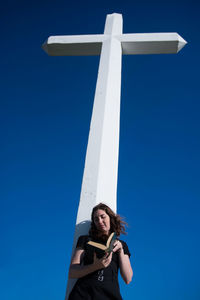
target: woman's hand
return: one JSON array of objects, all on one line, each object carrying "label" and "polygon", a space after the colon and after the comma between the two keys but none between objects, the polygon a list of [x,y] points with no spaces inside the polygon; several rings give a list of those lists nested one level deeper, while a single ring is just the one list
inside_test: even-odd
[{"label": "woman's hand", "polygon": [[112,253],[104,255],[102,258],[98,259],[96,255],[96,253],[94,253],[94,260],[93,264],[96,270],[108,267],[111,262],[112,258]]},{"label": "woman's hand", "polygon": [[113,247],[114,245],[113,252],[115,252],[121,253],[123,251],[123,247],[121,242],[118,240],[115,241]]}]

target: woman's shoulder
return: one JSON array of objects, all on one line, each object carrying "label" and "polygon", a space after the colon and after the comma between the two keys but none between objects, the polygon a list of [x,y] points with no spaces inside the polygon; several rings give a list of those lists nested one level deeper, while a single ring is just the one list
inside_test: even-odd
[{"label": "woman's shoulder", "polygon": [[89,242],[90,240],[91,239],[89,235],[82,235],[80,236],[79,237],[77,243],[76,248],[80,248],[84,249],[86,244],[87,244],[88,240]]},{"label": "woman's shoulder", "polygon": [[127,246],[127,243],[123,240],[122,239],[117,237],[117,238],[122,244],[126,244]]},{"label": "woman's shoulder", "polygon": [[129,250],[128,246],[126,242],[120,239],[118,240],[121,242],[124,252],[124,254],[127,254],[130,258],[131,254]]}]

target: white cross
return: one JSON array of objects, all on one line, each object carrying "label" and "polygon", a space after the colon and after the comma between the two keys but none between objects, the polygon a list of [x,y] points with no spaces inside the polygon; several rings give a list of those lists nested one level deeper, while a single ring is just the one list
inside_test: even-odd
[{"label": "white cross", "polygon": [[[68,55],[100,55],[100,62],[93,109],[84,172],[77,218],[73,249],[76,243],[77,237],[82,234],[87,233],[88,229],[91,211],[94,206],[100,202],[104,202],[116,212],[116,201],[118,161],[119,137],[120,102],[121,82],[121,58],[122,54],[149,54],[176,53],[182,49],[187,42],[176,33],[155,33],[133,34],[122,34],[122,15],[113,13],[112,15],[107,15],[104,34],[94,35],[62,36],[51,36],[43,45],[43,49],[50,55],[57,55],[61,56]],[[71,284],[68,284],[68,293],[71,288]]]}]

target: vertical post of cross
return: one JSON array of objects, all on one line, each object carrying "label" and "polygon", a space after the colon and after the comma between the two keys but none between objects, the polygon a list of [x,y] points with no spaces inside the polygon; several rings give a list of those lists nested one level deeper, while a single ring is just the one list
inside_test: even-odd
[{"label": "vertical post of cross", "polygon": [[[95,204],[102,202],[106,203],[116,212],[116,200],[117,180],[118,160],[119,138],[120,99],[121,87],[121,60],[122,54],[121,43],[113,37],[122,33],[122,16],[117,14],[107,16],[104,34],[108,37],[103,43],[102,47],[97,82],[92,116],[88,143],[82,187],[77,219],[78,223],[90,218],[91,210]],[[84,208],[87,202],[87,210]]]},{"label": "vertical post of cross", "polygon": [[74,238],[73,251],[79,235],[87,233],[90,219],[92,208],[101,201],[106,204],[116,211],[117,176],[118,170],[119,129],[120,109],[121,79],[121,61],[122,53],[121,42],[113,37],[122,34],[122,15],[116,14],[107,16],[104,33],[107,37],[102,46],[98,75],[91,122],[86,157],[79,205],[76,223],[76,228]]}]

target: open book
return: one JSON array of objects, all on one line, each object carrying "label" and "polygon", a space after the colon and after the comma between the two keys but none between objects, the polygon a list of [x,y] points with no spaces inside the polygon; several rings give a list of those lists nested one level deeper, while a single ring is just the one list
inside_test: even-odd
[{"label": "open book", "polygon": [[102,250],[106,253],[110,253],[112,252],[114,247],[113,245],[115,241],[117,236],[116,237],[116,233],[112,232],[114,233],[111,233],[106,243],[106,245],[99,243],[91,241],[90,240],[87,244],[91,245],[92,246]]}]

